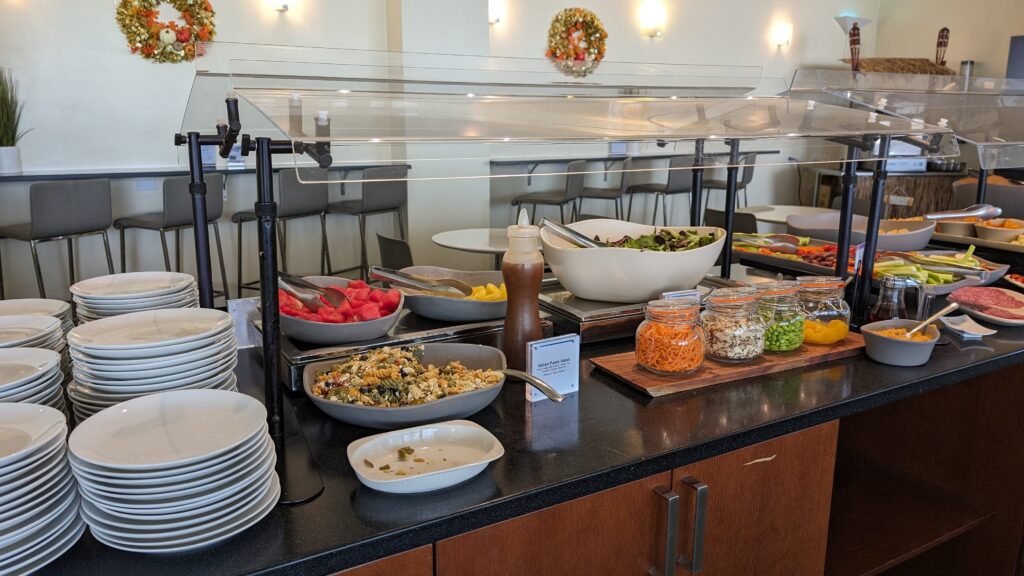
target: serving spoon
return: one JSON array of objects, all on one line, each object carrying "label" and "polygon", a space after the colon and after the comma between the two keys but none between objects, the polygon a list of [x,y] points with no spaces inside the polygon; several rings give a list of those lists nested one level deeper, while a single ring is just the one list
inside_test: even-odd
[{"label": "serving spoon", "polygon": [[958,304],[954,302],[922,321],[906,333],[906,338],[909,338],[913,335],[940,318],[954,311],[959,308]]},{"label": "serving spoon", "polygon": [[555,402],[561,402],[566,398],[541,379],[533,375],[523,371],[507,369],[496,370],[509,377],[517,378],[531,385],[539,391],[543,393],[547,398]]}]

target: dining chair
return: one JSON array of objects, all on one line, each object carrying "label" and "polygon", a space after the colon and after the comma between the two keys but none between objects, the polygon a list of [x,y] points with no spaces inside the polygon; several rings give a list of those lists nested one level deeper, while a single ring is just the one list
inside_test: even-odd
[{"label": "dining chair", "polygon": [[[159,232],[164,262],[165,270],[172,271],[166,232],[174,231],[175,257],[174,270],[180,271],[182,266],[181,231],[193,227],[192,199],[189,189],[190,177],[174,177],[163,180],[163,207],[161,211],[114,219],[113,227],[120,232],[120,272],[126,272],[126,231],[133,228]],[[223,289],[213,294],[224,296],[225,300],[230,299],[224,256],[218,221],[223,213],[223,206],[225,179],[222,174],[210,174],[205,177],[207,188],[206,202],[207,208],[207,224],[213,229],[219,263]]]},{"label": "dining chair", "polygon": [[566,223],[564,210],[567,204],[571,207],[570,214],[570,222],[575,220],[577,213],[577,207],[576,202],[584,188],[584,184],[586,161],[582,160],[578,160],[567,163],[565,188],[561,190],[529,193],[516,196],[511,202],[512,206],[531,206],[531,222],[537,223],[536,214],[537,206],[559,206],[560,222]]},{"label": "dining chair", "polygon": [[[740,162],[742,169],[737,184],[736,206],[739,207],[740,199],[740,194],[742,191],[743,203],[744,207],[748,206],[748,197],[747,188],[753,179],[756,162],[756,154],[749,153],[740,155]],[[705,191],[704,198],[705,209],[707,208],[709,195],[706,191],[715,190],[720,190],[725,191],[727,187],[727,182],[723,179],[705,179],[703,182],[703,187]]]},{"label": "dining chair", "polygon": [[577,217],[581,217],[583,213],[583,203],[585,199],[604,200],[610,200],[614,202],[614,211],[616,219],[621,219],[624,209],[623,202],[623,198],[629,185],[629,171],[632,167],[632,158],[628,157],[623,160],[619,184],[617,187],[609,188],[601,188],[583,187],[579,195],[578,200]]},{"label": "dining chair", "polygon": [[[0,226],[0,238],[23,241],[29,244],[34,267],[39,296],[46,299],[46,294],[38,252],[38,245],[45,242],[67,240],[69,286],[76,282],[75,239],[91,235],[102,235],[109,274],[115,274],[107,229],[112,225],[111,187],[109,179],[39,182],[32,184],[29,189],[30,209],[30,222]],[[3,271],[0,265],[0,298],[3,297]]]},{"label": "dining chair", "polygon": [[681,194],[690,194],[692,190],[692,171],[688,169],[693,163],[693,155],[673,156],[669,161],[667,177],[665,183],[646,183],[629,185],[624,192],[629,195],[626,219],[631,221],[631,212],[634,196],[638,194],[654,194],[654,209],[650,225],[655,225],[658,211],[658,200],[661,200],[663,215],[663,225],[668,226],[668,215],[667,196]]},{"label": "dining chair", "polygon": [[[755,214],[738,212],[734,213],[733,228],[733,232],[754,234],[758,232],[757,222]],[[711,227],[725,228],[725,212],[715,209],[707,208],[704,213],[703,220],[703,225]]]},{"label": "dining chair", "polygon": [[328,208],[328,213],[354,215],[358,219],[360,239],[360,266],[337,270],[330,270],[329,274],[333,275],[356,269],[360,269],[360,278],[366,280],[368,276],[368,261],[366,241],[366,220],[367,216],[392,213],[396,215],[400,237],[403,241],[406,237],[402,211],[408,202],[408,166],[382,166],[366,169],[363,173],[362,193],[359,199],[331,203]]},{"label": "dining chair", "polygon": [[394,270],[400,270],[404,268],[413,266],[413,260],[410,245],[405,239],[397,239],[385,236],[378,233],[377,236],[382,267]]}]

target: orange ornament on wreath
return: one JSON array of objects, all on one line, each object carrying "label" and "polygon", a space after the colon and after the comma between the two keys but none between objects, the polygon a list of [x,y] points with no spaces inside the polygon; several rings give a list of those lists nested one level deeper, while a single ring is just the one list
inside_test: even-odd
[{"label": "orange ornament on wreath", "polygon": [[125,34],[131,52],[141,54],[143,58],[159,62],[173,63],[192,60],[202,53],[202,44],[196,43],[210,41],[215,37],[214,10],[209,0],[171,0],[167,2],[180,12],[178,20],[161,21],[158,7],[161,2],[157,0],[121,0],[117,6],[116,19],[121,30]]}]

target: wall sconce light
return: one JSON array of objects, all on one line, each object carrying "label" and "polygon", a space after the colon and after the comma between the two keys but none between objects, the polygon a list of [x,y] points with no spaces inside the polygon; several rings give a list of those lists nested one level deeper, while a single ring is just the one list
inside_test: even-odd
[{"label": "wall sconce light", "polygon": [[488,0],[488,21],[490,25],[500,24],[505,18],[505,0]]},{"label": "wall sconce light", "polygon": [[278,12],[283,13],[287,12],[289,9],[289,5],[286,3],[281,3],[275,6],[275,8]]},{"label": "wall sconce light", "polygon": [[666,24],[667,16],[666,9],[663,0],[645,0],[639,9],[638,17],[640,25],[645,34],[652,38],[661,37]]},{"label": "wall sconce light", "polygon": [[772,26],[771,35],[771,43],[780,48],[784,46],[790,46],[792,42],[793,32],[793,24],[790,22],[779,22]]}]

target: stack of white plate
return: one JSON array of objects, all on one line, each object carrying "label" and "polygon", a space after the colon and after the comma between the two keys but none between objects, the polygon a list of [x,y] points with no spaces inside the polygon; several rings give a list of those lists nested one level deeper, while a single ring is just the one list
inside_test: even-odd
[{"label": "stack of white plate", "polygon": [[40,569],[68,550],[84,532],[85,525],[79,514],[80,500],[73,475],[68,464],[66,437],[67,427],[64,415],[52,408],[32,404],[0,403],[0,575],[29,573]]},{"label": "stack of white plate", "polygon": [[184,389],[205,389],[238,390],[234,369],[237,363],[237,348],[231,316],[225,312],[209,309],[172,309],[138,312],[104,319],[77,326],[68,335],[74,380],[67,388],[76,417],[80,421],[108,407],[147,394]]},{"label": "stack of white plate", "polygon": [[266,411],[261,403],[244,394],[213,390],[187,390],[156,394],[126,402],[117,408],[104,410],[78,426],[69,439],[72,466],[83,498],[82,513],[96,539],[113,547],[129,551],[157,553],[182,551],[205,546],[242,532],[268,514],[280,497],[280,484],[275,470],[276,452],[266,429]]},{"label": "stack of white plate", "polygon": [[174,272],[132,272],[92,278],[74,284],[71,289],[80,322],[87,322],[103,318],[147,310],[178,308],[194,308],[198,306],[198,293],[195,280],[191,275]]},{"label": "stack of white plate", "polygon": [[0,402],[14,402],[46,405],[65,413],[64,391],[62,386],[63,375],[60,369],[61,355],[51,350],[36,348],[0,348]]},{"label": "stack of white plate", "polygon": [[[0,316],[31,315],[49,316],[58,319],[61,325],[61,331],[65,335],[74,327],[71,306],[68,302],[51,299],[29,299],[0,300]],[[61,370],[66,378],[70,378],[70,359],[66,349],[63,348]]]},{"label": "stack of white plate", "polygon": [[38,315],[12,315],[8,316],[0,316],[0,349],[17,347],[30,348],[42,348],[55,351],[62,355],[61,371],[67,372],[69,365],[69,357],[67,353],[65,336],[62,330],[61,320],[53,317]]}]

